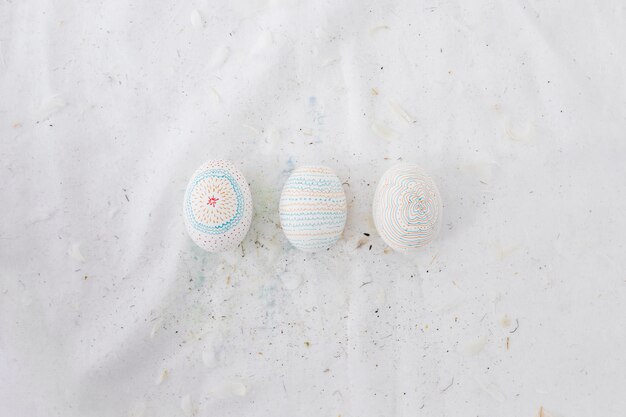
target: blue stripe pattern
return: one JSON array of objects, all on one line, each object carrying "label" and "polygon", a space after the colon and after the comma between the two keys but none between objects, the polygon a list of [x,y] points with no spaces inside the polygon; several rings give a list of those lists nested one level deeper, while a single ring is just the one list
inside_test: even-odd
[{"label": "blue stripe pattern", "polygon": [[316,251],[328,248],[334,244],[341,236],[346,220],[346,200],[342,185],[339,179],[330,168],[319,166],[306,166],[297,168],[288,179],[283,189],[280,202],[280,218],[283,231],[291,243],[296,247],[305,251]]}]

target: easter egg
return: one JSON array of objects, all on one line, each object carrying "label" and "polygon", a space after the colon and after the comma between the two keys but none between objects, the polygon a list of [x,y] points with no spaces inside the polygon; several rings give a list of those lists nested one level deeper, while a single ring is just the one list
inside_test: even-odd
[{"label": "easter egg", "polygon": [[280,219],[283,231],[292,245],[303,251],[312,252],[326,249],[330,247],[340,238],[345,225],[347,214],[347,207],[345,194],[340,180],[330,168],[323,166],[302,166],[295,169],[284,185],[280,199],[279,208]]},{"label": "easter egg", "polygon": [[402,251],[419,248],[431,242],[436,236],[440,226],[442,215],[442,204],[439,192],[432,178],[419,166],[410,164],[400,164],[391,168],[383,175],[378,184],[375,192],[373,204],[373,218],[376,229],[386,244],[395,250]]},{"label": "easter egg", "polygon": [[200,247],[209,252],[221,252],[233,249],[239,245],[248,231],[251,223],[253,211],[252,200],[249,186],[240,170],[235,167],[231,162],[223,160],[210,160],[197,169],[190,179],[185,193],[183,210],[186,227],[191,239]]}]

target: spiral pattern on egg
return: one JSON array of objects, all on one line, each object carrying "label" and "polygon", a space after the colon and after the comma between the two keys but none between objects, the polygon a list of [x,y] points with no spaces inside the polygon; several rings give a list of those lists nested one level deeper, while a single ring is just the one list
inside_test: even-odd
[{"label": "spiral pattern on egg", "polygon": [[374,222],[379,234],[390,247],[400,251],[422,247],[432,241],[438,231],[441,220],[442,205],[440,195],[436,186],[432,179],[417,165],[403,164],[392,167],[385,173],[378,184],[374,199],[373,210]]},{"label": "spiral pattern on egg", "polygon": [[195,172],[189,183],[185,194],[184,205],[185,221],[188,232],[194,242],[207,251],[216,252],[227,250],[235,247],[240,243],[250,226],[252,214],[252,206],[250,190],[242,174],[232,163],[222,160],[214,160],[206,163]]},{"label": "spiral pattern on egg", "polygon": [[204,233],[213,234],[223,233],[237,225],[243,215],[243,196],[237,183],[230,173],[222,169],[209,169],[196,177],[190,190],[187,205],[187,212],[193,227]]}]

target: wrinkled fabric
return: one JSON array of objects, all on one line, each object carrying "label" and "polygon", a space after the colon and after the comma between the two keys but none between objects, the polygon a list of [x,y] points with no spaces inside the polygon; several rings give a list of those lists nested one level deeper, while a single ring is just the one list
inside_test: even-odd
[{"label": "wrinkled fabric", "polygon": [[[617,416],[626,408],[624,278],[626,186],[624,2],[450,1],[173,1],[95,2],[28,0],[0,4],[0,416],[532,416]],[[231,159],[250,181],[255,210],[252,227],[239,248],[223,255],[203,252],[187,237],[182,216],[183,193],[189,177],[206,159]],[[414,255],[392,252],[377,235],[370,213],[376,183],[387,169],[399,162],[417,163],[432,175],[442,195],[444,219],[439,239]],[[277,204],[283,183],[296,166],[317,163],[331,167],[342,181],[349,207],[344,237],[328,251],[310,254],[294,250],[281,231]]]}]

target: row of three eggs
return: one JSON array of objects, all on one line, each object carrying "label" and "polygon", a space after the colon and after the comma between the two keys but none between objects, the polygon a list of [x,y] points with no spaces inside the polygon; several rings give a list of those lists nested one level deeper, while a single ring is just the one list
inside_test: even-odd
[{"label": "row of three eggs", "polygon": [[[251,224],[253,208],[250,189],[241,171],[230,162],[223,160],[211,160],[202,165],[192,176],[186,190],[184,200],[184,215],[188,233],[197,245],[209,252],[221,252],[233,249],[243,240]],[[301,166],[294,170],[283,187],[279,205],[280,220],[283,231],[292,245],[301,250],[312,252],[329,248],[341,237],[347,218],[347,205],[342,183],[332,169],[324,166]],[[378,183],[373,202],[373,219],[377,230],[385,242],[396,251],[418,248],[427,244],[434,238],[441,222],[441,199],[433,181],[418,165],[402,164],[393,167],[386,172]]]}]

